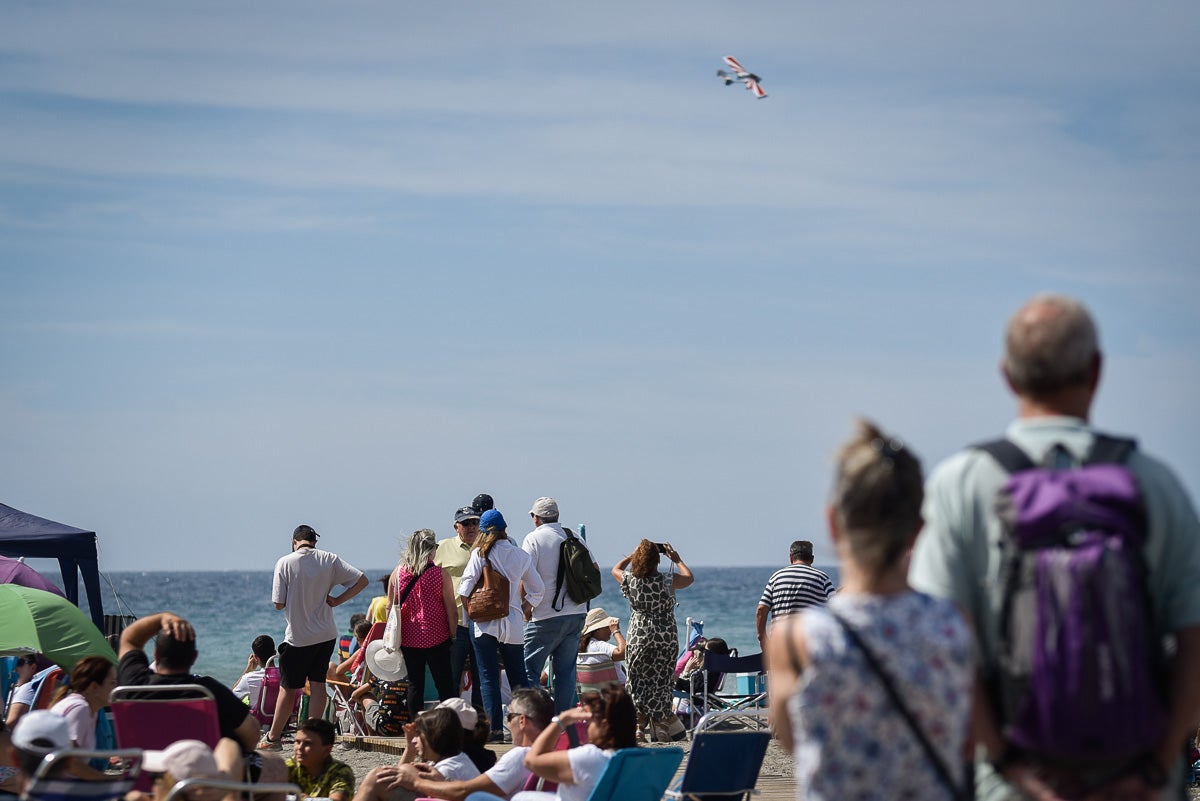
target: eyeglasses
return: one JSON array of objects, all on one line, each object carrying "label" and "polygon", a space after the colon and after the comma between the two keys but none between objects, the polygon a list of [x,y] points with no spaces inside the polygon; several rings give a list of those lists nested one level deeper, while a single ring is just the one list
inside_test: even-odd
[{"label": "eyeglasses", "polygon": [[461,522],[457,524],[465,528],[475,528],[479,527],[479,520],[467,520]]}]

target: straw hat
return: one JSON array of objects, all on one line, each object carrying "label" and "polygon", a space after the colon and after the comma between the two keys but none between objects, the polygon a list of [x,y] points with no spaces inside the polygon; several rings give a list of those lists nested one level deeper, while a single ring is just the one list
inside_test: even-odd
[{"label": "straw hat", "polygon": [[587,614],[581,636],[587,635],[595,631],[602,629],[608,629],[610,616],[602,607],[597,607],[590,610]]},{"label": "straw hat", "polygon": [[368,645],[365,658],[371,673],[381,680],[389,682],[400,681],[407,677],[407,670],[401,650],[389,651],[385,648],[382,640],[375,640]]}]

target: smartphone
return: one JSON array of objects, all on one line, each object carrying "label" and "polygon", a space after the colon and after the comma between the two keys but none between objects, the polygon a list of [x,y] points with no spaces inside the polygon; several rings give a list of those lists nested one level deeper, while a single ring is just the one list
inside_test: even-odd
[{"label": "smartphone", "polygon": [[659,553],[666,554],[667,550],[667,546],[666,543],[657,543],[657,549]]}]

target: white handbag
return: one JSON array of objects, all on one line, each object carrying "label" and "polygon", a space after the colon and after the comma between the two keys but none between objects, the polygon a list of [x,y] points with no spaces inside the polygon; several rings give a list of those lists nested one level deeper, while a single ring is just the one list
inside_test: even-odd
[{"label": "white handbag", "polygon": [[[398,599],[392,606],[387,618],[382,639],[385,649],[392,652],[400,650],[401,644],[401,609],[403,604],[419,579],[421,574],[417,574],[410,582]],[[397,568],[392,585],[395,586],[399,578],[399,571]]]}]

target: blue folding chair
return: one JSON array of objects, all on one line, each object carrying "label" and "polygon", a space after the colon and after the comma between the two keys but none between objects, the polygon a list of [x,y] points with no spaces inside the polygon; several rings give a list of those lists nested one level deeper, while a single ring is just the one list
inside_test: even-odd
[{"label": "blue folding chair", "polygon": [[676,801],[740,801],[756,791],[755,786],[771,736],[767,730],[705,731],[707,727],[719,723],[722,717],[735,717],[745,714],[739,710],[708,713],[698,724],[685,770],[679,782],[665,792],[664,798]]},{"label": "blue folding chair", "polygon": [[683,757],[683,750],[678,747],[659,748],[634,748],[620,749],[612,756],[599,780],[589,796],[588,801],[660,801]]}]

